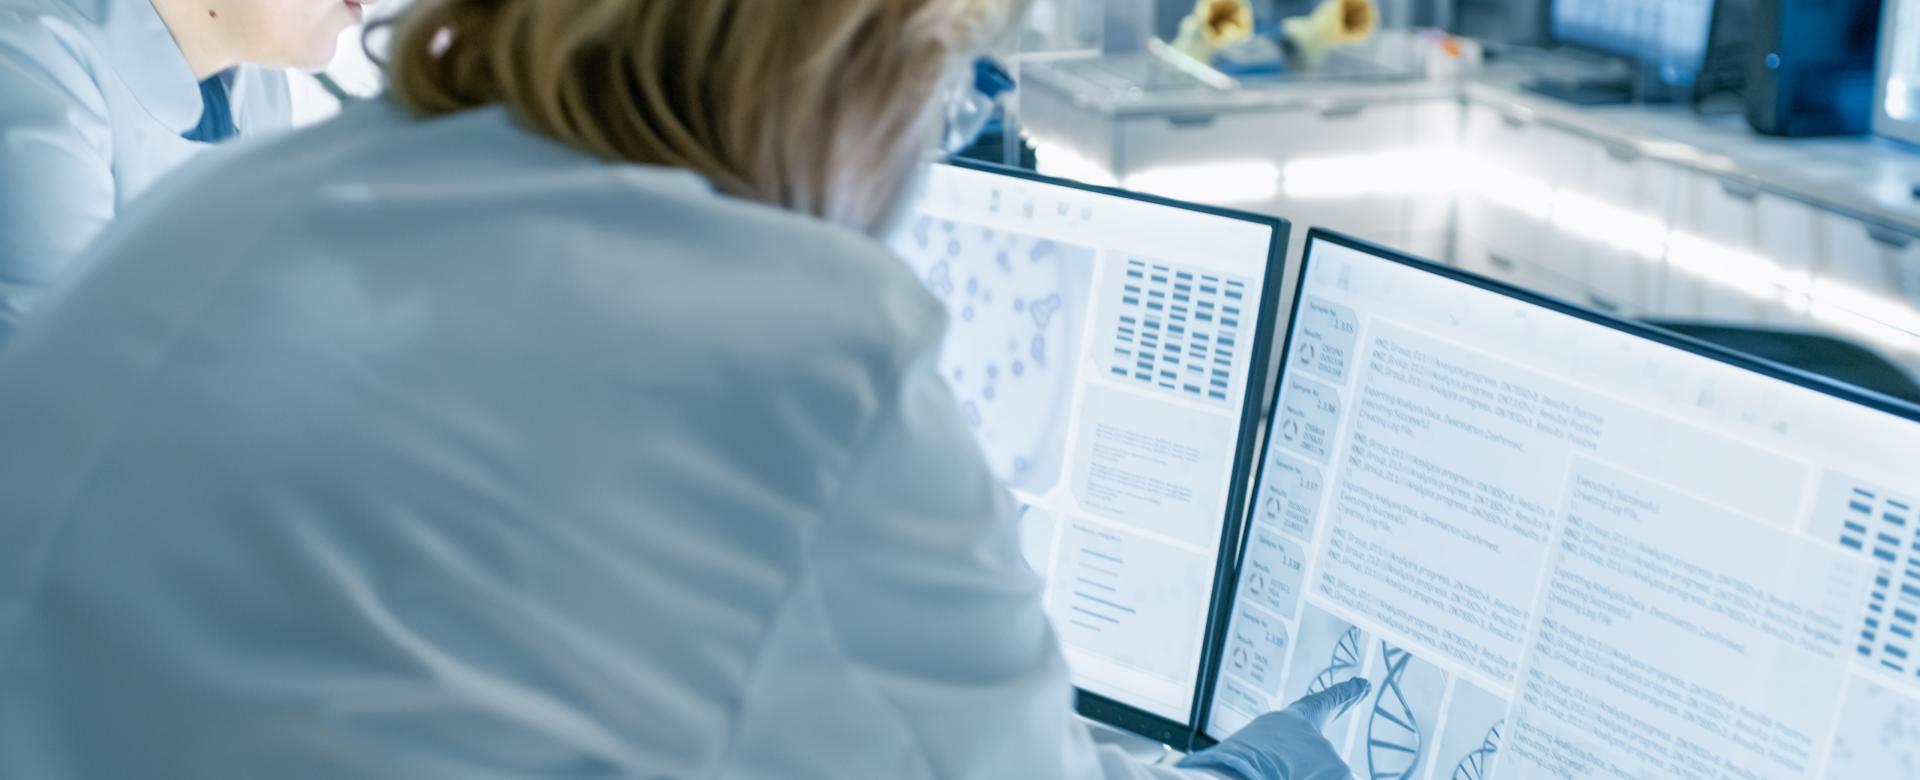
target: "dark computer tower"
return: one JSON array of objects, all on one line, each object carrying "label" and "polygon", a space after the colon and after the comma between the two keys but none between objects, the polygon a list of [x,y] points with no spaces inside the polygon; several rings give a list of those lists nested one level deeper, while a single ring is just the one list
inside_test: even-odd
[{"label": "dark computer tower", "polygon": [[1859,134],[1869,132],[1875,91],[1875,59],[1881,0],[1755,0],[1755,33],[1748,56],[1747,115],[1754,129],[1764,134],[1793,137]]},{"label": "dark computer tower", "polygon": [[1740,114],[1745,112],[1747,95],[1748,63],[1753,40],[1754,16],[1753,7],[1755,0],[1718,0],[1713,11],[1708,50],[1693,88],[1692,101],[1695,110],[1703,114]]}]

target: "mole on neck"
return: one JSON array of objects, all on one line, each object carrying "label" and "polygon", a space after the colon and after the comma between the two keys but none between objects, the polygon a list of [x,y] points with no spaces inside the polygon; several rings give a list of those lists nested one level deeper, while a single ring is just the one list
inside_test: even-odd
[{"label": "mole on neck", "polygon": [[217,10],[209,7],[209,0],[150,0],[197,78],[203,80],[238,63],[227,38],[231,33],[221,21]]}]

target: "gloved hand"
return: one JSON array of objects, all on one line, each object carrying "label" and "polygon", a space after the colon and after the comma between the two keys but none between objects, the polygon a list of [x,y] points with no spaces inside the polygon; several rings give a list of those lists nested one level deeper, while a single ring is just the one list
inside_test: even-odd
[{"label": "gloved hand", "polygon": [[1180,762],[1181,767],[1206,769],[1229,774],[1247,780],[1348,780],[1351,774],[1348,766],[1322,732],[1326,725],[1365,697],[1370,690],[1370,682],[1363,678],[1355,678],[1299,700],[1283,710],[1260,717],[1220,744],[1189,756]]}]

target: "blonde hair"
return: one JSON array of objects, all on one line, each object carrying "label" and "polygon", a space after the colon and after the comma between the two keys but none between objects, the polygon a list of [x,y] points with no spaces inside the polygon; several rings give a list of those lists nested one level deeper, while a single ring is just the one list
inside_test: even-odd
[{"label": "blonde hair", "polygon": [[603,158],[689,169],[707,177],[719,190],[873,231],[900,196],[931,119],[927,107],[950,63],[972,52],[1014,19],[1026,0],[421,0],[398,25],[389,66],[393,95],[425,116],[502,103],[531,129]]}]

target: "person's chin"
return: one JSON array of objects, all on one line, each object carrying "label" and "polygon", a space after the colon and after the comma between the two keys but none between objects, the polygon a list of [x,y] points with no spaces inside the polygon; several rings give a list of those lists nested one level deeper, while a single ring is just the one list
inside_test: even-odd
[{"label": "person's chin", "polygon": [[328,39],[324,45],[317,45],[295,57],[289,62],[283,63],[282,67],[292,70],[313,71],[321,70],[332,64],[337,52],[337,44],[336,39]]}]

